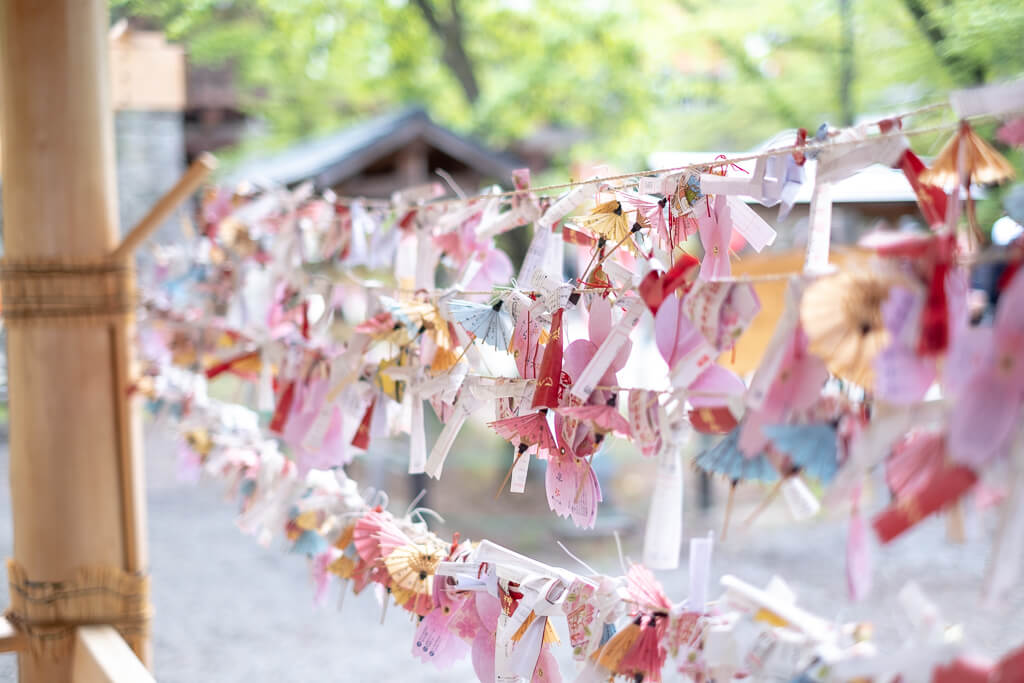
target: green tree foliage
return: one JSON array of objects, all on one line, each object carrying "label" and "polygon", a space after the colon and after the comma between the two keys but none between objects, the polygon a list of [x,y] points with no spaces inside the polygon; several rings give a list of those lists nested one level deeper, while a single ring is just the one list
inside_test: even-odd
[{"label": "green tree foliage", "polygon": [[424,105],[436,120],[499,145],[524,138],[544,126],[581,130],[584,138],[574,151],[575,157],[607,160],[625,167],[644,166],[649,151],[664,149],[744,149],[762,141],[781,129],[842,123],[932,101],[951,88],[1013,76],[1024,70],[1024,4],[1016,0],[723,0],[655,0],[637,3],[567,0],[113,0],[113,17],[132,16],[148,19],[185,44],[196,64],[234,63],[246,109],[267,122],[271,141],[286,142],[413,102]]}]

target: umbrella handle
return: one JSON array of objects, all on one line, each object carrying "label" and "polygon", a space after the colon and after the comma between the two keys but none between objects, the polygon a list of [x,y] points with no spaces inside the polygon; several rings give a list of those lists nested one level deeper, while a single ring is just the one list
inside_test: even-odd
[{"label": "umbrella handle", "polygon": [[524,451],[518,452],[514,461],[508,470],[502,482],[496,492],[494,499],[497,500],[507,484],[510,480],[512,474],[517,464],[526,452],[525,449]]},{"label": "umbrella handle", "polygon": [[753,512],[748,516],[744,522],[744,526],[748,527],[766,510],[768,506],[777,496],[780,491],[783,484],[786,480],[785,476],[777,482]]}]

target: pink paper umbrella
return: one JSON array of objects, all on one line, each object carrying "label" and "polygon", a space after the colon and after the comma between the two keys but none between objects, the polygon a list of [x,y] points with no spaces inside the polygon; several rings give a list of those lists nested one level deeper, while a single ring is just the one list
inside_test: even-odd
[{"label": "pink paper umbrella", "polygon": [[1006,453],[1019,418],[1021,402],[1024,396],[1024,278],[1018,271],[1001,295],[993,326],[983,334],[964,336],[966,342],[977,344],[979,364],[966,369],[967,382],[956,402],[950,419],[949,438],[949,453],[956,462],[976,468]]},{"label": "pink paper umbrella", "polygon": [[638,223],[641,217],[652,227],[666,246],[671,246],[669,230],[666,218],[665,211],[668,201],[667,196],[660,199],[652,196],[616,190],[615,194],[627,210],[635,210],[638,215]]},{"label": "pink paper umbrella", "polygon": [[556,408],[556,412],[563,416],[571,418],[588,423],[599,435],[613,432],[628,438],[630,434],[629,424],[615,406],[613,398],[611,403],[596,405],[572,406],[563,406]]},{"label": "pink paper umbrella", "polygon": [[548,409],[543,408],[538,411],[521,416],[515,416],[487,423],[498,435],[515,445],[537,446],[539,457],[551,452],[558,452],[558,447],[552,434],[547,419]]}]

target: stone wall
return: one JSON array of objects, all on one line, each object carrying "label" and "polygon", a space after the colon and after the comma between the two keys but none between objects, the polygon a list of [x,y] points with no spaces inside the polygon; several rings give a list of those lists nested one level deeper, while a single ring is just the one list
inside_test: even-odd
[{"label": "stone wall", "polygon": [[[184,118],[181,112],[149,111],[117,111],[115,117],[115,132],[120,225],[123,234],[139,221],[153,204],[176,182],[185,170]],[[180,241],[182,236],[180,208],[149,240],[148,244]]]}]

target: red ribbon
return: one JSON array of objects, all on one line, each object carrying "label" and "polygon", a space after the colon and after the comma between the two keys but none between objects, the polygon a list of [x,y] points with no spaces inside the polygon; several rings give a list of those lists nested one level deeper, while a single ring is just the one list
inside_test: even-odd
[{"label": "red ribbon", "polygon": [[235,365],[244,361],[259,357],[261,351],[255,350],[228,359],[219,363],[213,365],[205,370],[206,378],[212,379],[229,370]]},{"label": "red ribbon", "polygon": [[273,415],[269,425],[270,432],[281,433],[289,415],[294,400],[295,388],[295,382],[291,381],[285,388],[278,401]]},{"label": "red ribbon", "polygon": [[922,214],[930,226],[940,226],[945,224],[948,198],[945,192],[937,186],[922,183],[919,178],[920,174],[927,168],[923,161],[908,148],[900,158],[899,165],[915,193],[918,205]]},{"label": "red ribbon", "polygon": [[666,297],[682,286],[688,286],[699,269],[700,263],[696,258],[684,253],[679,257],[674,265],[666,272],[652,271],[640,282],[638,290],[642,298],[652,313],[656,314],[658,309]]}]

